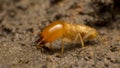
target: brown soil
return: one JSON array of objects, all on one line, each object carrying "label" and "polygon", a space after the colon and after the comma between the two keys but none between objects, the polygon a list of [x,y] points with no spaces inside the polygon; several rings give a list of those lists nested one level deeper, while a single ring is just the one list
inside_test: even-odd
[{"label": "brown soil", "polygon": [[[0,68],[120,68],[120,11],[120,1],[118,0],[0,0]],[[54,49],[53,50],[43,49],[38,49],[34,46],[33,45],[35,41],[38,37],[38,35],[43,28],[55,20],[59,20],[68,22],[79,23],[83,23],[92,27],[96,29],[100,34],[103,40],[103,43],[100,43],[99,40],[91,41],[84,44],[87,45],[83,48],[81,48],[80,44],[72,43],[66,43],[65,46],[65,50],[62,56],[60,58],[58,55],[60,51],[60,49],[61,41],[57,41],[53,42]]]}]

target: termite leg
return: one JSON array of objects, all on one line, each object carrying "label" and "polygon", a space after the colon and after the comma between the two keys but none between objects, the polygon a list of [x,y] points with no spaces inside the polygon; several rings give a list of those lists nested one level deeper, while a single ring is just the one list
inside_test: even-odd
[{"label": "termite leg", "polygon": [[53,50],[53,47],[51,42],[50,45],[50,49]]},{"label": "termite leg", "polygon": [[84,42],[82,37],[80,33],[79,32],[79,36],[81,41],[82,47],[84,47]]},{"label": "termite leg", "polygon": [[98,36],[97,39],[103,44],[104,44],[103,40],[99,34],[96,35]]},{"label": "termite leg", "polygon": [[62,43],[61,54],[64,52],[64,39],[62,39]]},{"label": "termite leg", "polygon": [[90,35],[92,31],[90,31],[90,32],[86,34],[83,38],[83,40],[86,40]]},{"label": "termite leg", "polygon": [[80,33],[78,34],[77,35],[75,39],[77,42],[78,38],[80,38],[80,41],[83,48],[84,46],[84,42],[82,37]]}]

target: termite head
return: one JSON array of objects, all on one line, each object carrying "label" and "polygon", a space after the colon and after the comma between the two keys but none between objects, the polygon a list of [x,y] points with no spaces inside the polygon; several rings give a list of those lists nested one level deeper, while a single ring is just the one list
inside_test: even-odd
[{"label": "termite head", "polygon": [[63,36],[64,30],[64,26],[62,22],[60,21],[55,21],[49,25],[42,30],[39,36],[41,37],[39,38],[37,46],[36,45],[37,48],[41,48],[42,45],[47,43],[51,43],[56,40]]}]

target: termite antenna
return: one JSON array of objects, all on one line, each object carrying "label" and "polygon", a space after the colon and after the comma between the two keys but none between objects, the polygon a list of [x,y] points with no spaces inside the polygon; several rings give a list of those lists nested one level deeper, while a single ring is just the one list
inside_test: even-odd
[{"label": "termite antenna", "polygon": [[97,35],[98,37],[98,39],[103,45],[104,43],[102,38],[99,34],[99,33]]}]

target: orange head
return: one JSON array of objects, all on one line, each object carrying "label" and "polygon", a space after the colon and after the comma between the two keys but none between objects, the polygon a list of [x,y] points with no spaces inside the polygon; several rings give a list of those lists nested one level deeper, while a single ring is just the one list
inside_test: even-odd
[{"label": "orange head", "polygon": [[37,46],[40,47],[42,45],[40,44],[51,43],[57,39],[61,37],[62,37],[64,30],[63,22],[59,21],[55,21],[43,29],[40,35],[40,36]]}]

